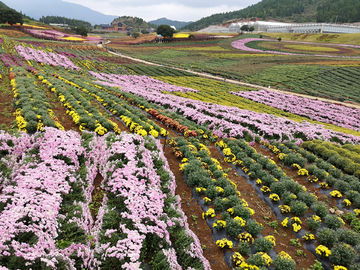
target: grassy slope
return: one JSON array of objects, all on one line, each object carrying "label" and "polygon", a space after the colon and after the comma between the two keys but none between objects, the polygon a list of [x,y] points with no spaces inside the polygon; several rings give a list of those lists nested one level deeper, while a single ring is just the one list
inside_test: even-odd
[{"label": "grassy slope", "polygon": [[[301,35],[293,33],[265,33],[264,36],[276,37],[276,38],[280,37],[284,40],[288,40],[301,41],[309,42],[328,43],[341,44],[360,45],[360,33],[352,34],[301,34]],[[328,37],[324,39],[320,39],[320,37],[325,35],[328,35]]]}]

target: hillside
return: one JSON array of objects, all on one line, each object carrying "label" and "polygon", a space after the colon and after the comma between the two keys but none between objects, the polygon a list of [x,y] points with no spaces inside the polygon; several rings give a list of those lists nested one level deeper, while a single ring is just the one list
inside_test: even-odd
[{"label": "hillside", "polygon": [[215,14],[201,19],[182,28],[183,29],[195,31],[211,25],[220,24],[234,20],[241,20],[251,18],[257,18],[260,20],[274,20],[292,22],[335,22],[337,14],[337,23],[348,23],[355,22],[360,20],[360,15],[357,11],[360,7],[360,0],[278,0],[263,0],[260,2],[244,9],[230,12]]},{"label": "hillside", "polygon": [[0,1],[0,8],[9,8],[7,5]]},{"label": "hillside", "polygon": [[61,16],[69,18],[73,18],[79,20],[89,21],[92,25],[97,24],[108,23],[118,16],[106,15],[83,6],[82,5],[66,2],[59,0],[34,0],[30,1],[16,0],[2,0],[2,2],[14,9],[33,18],[38,19],[44,16]]},{"label": "hillside", "polygon": [[336,22],[334,21],[346,23],[359,22],[360,20],[360,12],[359,14],[360,6],[360,0],[329,0],[322,5],[319,5],[317,9],[317,18],[316,18],[318,22]]},{"label": "hillside", "polygon": [[123,23],[133,28],[138,30],[142,29],[146,29],[149,28],[148,22],[147,24],[142,18],[127,16],[122,16],[115,19],[113,20],[119,20]]},{"label": "hillside", "polygon": [[44,23],[48,24],[52,23],[59,24],[63,24],[63,23],[67,24],[71,27],[76,27],[82,25],[86,26],[87,27],[91,27],[91,24],[92,23],[81,20],[72,19],[64,17],[56,16],[45,16],[47,17],[42,17],[41,20]]},{"label": "hillside", "polygon": [[166,18],[159,18],[159,19],[151,21],[148,22],[148,23],[156,26],[164,24],[173,26],[177,29],[184,27],[193,22],[188,22],[178,21],[170,20]]}]

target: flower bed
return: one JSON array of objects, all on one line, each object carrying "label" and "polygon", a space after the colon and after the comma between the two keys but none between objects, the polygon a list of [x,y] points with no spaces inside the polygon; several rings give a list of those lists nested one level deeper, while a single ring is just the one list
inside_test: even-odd
[{"label": "flower bed", "polygon": [[307,117],[315,121],[325,122],[360,131],[360,110],[339,105],[332,104],[321,101],[309,99],[288,94],[266,90],[259,90],[261,91],[231,92],[232,94],[240,96],[285,111]]},{"label": "flower bed", "polygon": [[[149,137],[145,138],[125,133],[120,136],[114,134],[103,137],[97,137],[92,133],[84,133],[82,138],[74,132],[66,132],[50,128],[46,128],[44,133],[32,137],[24,133],[18,138],[4,133],[0,133],[0,151],[4,153],[2,171],[8,178],[1,182],[3,188],[0,197],[1,235],[0,242],[2,249],[1,264],[11,269],[15,267],[23,269],[33,268],[74,269],[86,268],[91,269],[120,266],[124,269],[133,269],[144,264],[145,258],[152,266],[164,269],[210,269],[209,263],[203,256],[199,240],[189,228],[179,203],[179,197],[175,197],[175,179],[161,150],[160,142]],[[95,221],[91,217],[89,209],[93,181],[98,173],[103,176],[102,188],[105,193]],[[18,154],[24,158],[17,159]]]}]

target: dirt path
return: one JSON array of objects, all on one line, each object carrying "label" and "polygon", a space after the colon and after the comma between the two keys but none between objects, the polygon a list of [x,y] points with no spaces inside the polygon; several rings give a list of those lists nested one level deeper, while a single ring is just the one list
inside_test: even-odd
[{"label": "dirt path", "polygon": [[234,84],[254,88],[261,90],[268,90],[289,94],[296,96],[303,97],[315,100],[318,100],[330,103],[344,106],[353,108],[357,108],[360,109],[360,104],[356,103],[350,103],[342,102],[335,100],[317,97],[312,96],[298,93],[271,88],[271,89],[257,85],[244,82],[236,81],[238,80],[224,79],[223,77],[217,76],[202,72],[203,73],[193,71],[188,69],[179,68],[165,65],[162,65],[143,60],[133,57],[128,56],[110,51],[108,51],[109,53],[125,58],[132,60],[150,65],[159,66],[166,66],[166,67],[178,70],[186,71],[190,73],[194,74],[198,76],[207,78],[217,80]]}]

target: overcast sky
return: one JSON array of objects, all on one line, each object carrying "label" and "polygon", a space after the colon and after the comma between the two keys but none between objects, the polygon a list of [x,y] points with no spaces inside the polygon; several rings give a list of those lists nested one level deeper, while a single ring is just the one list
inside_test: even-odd
[{"label": "overcast sky", "polygon": [[241,9],[261,1],[259,0],[229,0],[225,1],[205,0],[158,0],[154,1],[140,0],[101,0],[103,1],[95,0],[62,0],[64,1],[79,4],[108,15],[112,15],[121,16],[125,15],[130,16],[134,16],[142,18],[146,21],[149,21],[164,17],[172,20],[185,21],[195,21],[207,16],[217,13],[232,11]]}]

